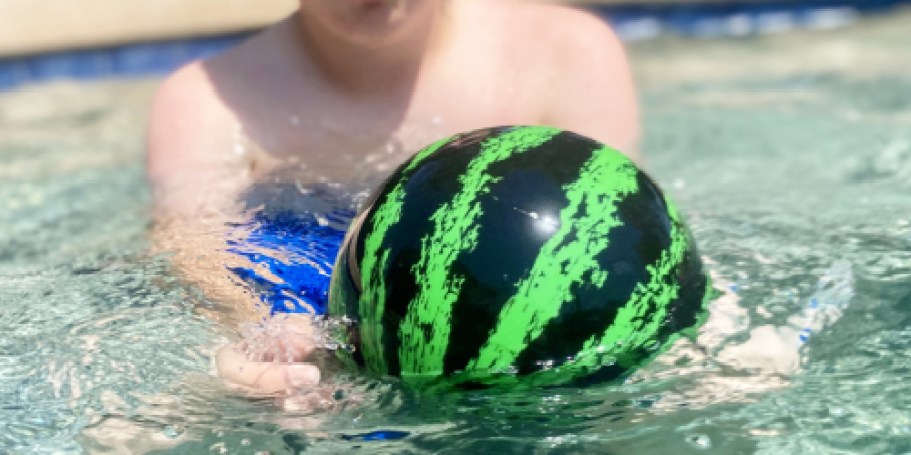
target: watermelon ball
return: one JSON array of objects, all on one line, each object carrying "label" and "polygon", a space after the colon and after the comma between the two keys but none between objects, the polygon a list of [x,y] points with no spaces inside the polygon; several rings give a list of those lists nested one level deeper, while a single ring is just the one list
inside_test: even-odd
[{"label": "watermelon ball", "polygon": [[354,349],[337,351],[343,361],[370,374],[399,377],[408,384],[423,387],[444,385],[463,389],[507,385],[581,385],[621,378],[648,361],[679,336],[699,326],[711,288],[691,237],[678,212],[653,181],[620,152],[579,134],[548,127],[508,126],[460,134],[431,144],[402,165],[375,191],[349,229],[338,256],[331,281],[329,315],[350,319],[342,335]]}]

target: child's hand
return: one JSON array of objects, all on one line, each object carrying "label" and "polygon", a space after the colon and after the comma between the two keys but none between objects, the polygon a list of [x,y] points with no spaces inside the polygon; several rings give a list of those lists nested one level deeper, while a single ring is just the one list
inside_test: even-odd
[{"label": "child's hand", "polygon": [[321,373],[315,365],[302,362],[282,363],[270,361],[259,361],[249,360],[237,345],[222,347],[216,357],[216,363],[219,376],[239,390],[255,395],[286,395],[301,389],[312,388],[319,384]]},{"label": "child's hand", "polygon": [[274,397],[279,405],[289,410],[306,411],[331,406],[331,400],[324,400],[325,392],[320,390],[321,372],[315,364],[309,362],[316,348],[315,331],[308,316],[288,315],[273,318],[261,324],[242,327],[243,342],[221,348],[216,355],[216,366],[218,375],[237,391],[250,397]]}]

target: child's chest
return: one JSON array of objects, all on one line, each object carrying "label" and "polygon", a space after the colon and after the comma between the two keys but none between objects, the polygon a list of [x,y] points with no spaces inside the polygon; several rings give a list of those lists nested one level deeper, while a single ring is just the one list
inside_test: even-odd
[{"label": "child's chest", "polygon": [[383,103],[360,102],[316,95],[301,110],[287,109],[286,118],[272,118],[272,125],[262,125],[261,130],[273,132],[260,145],[264,155],[258,168],[266,171],[288,161],[304,163],[309,171],[335,178],[374,173],[387,173],[420,149],[437,140],[457,133],[485,127],[513,124],[539,124],[542,110],[530,96],[517,89],[475,81],[458,85],[442,84],[420,87],[411,97],[392,98]]}]

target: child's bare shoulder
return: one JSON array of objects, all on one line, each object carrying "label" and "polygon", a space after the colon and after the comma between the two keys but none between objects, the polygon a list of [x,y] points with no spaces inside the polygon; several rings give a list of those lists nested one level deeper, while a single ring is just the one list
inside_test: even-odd
[{"label": "child's bare shoulder", "polygon": [[507,43],[506,59],[510,65],[531,69],[520,73],[530,78],[539,77],[536,94],[544,107],[542,122],[577,131],[612,145],[635,158],[638,129],[634,83],[624,47],[606,21],[587,11],[559,5],[519,0],[464,0],[475,5],[475,18],[486,23],[491,32]]},{"label": "child's bare shoulder", "polygon": [[[169,117],[173,114],[178,114],[186,120],[186,116],[202,116],[211,118],[215,111],[226,109],[222,96],[226,86],[240,85],[247,80],[256,80],[250,76],[263,67],[273,66],[275,62],[271,60],[263,62],[263,58],[271,58],[274,52],[270,49],[275,31],[284,24],[277,24],[216,56],[187,64],[173,73],[163,81],[158,90],[153,105],[153,121],[156,114],[163,113]],[[215,119],[221,117],[216,114]]]},{"label": "child's bare shoulder", "polygon": [[559,52],[570,50],[577,52],[582,48],[603,47],[604,42],[617,42],[617,37],[606,22],[592,13],[579,8],[535,1],[519,0],[474,1],[475,14],[486,16],[492,25],[505,35],[509,35],[524,42],[527,46]]},{"label": "child's bare shoulder", "polygon": [[255,60],[255,56],[265,54],[262,48],[268,48],[262,37],[272,31],[267,30],[214,57],[190,63],[180,68],[165,79],[158,88],[152,104],[149,132],[149,172],[155,174],[157,164],[170,164],[184,161],[192,156],[193,160],[202,161],[213,157],[212,150],[222,151],[230,146],[231,134],[237,122],[236,115],[225,99],[225,93],[242,86],[245,79],[256,80],[249,75],[260,68],[269,66]]},{"label": "child's bare shoulder", "polygon": [[179,69],[164,80],[157,89],[151,106],[147,142],[147,172],[154,182],[167,180],[179,169],[209,167],[211,163],[218,161],[218,152],[230,149],[232,139],[230,133],[235,121],[232,114],[219,95],[203,62],[193,62]]},{"label": "child's bare shoulder", "polygon": [[161,84],[155,94],[155,99],[152,105],[152,121],[165,120],[176,112],[191,113],[195,112],[214,101],[210,99],[213,95],[213,91],[202,62],[193,62],[182,67],[166,78]]},{"label": "child's bare shoulder", "polygon": [[217,109],[222,103],[216,81],[222,81],[246,72],[245,67],[249,66],[249,55],[256,52],[255,48],[260,47],[258,37],[254,37],[214,57],[189,63],[179,69],[166,78],[158,88],[153,105],[153,116],[162,111],[169,116],[177,109],[185,115],[211,115],[213,109]]}]

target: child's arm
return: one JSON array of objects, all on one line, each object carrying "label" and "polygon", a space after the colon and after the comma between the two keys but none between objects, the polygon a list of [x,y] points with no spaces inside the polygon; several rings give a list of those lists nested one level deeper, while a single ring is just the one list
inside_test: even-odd
[{"label": "child's arm", "polygon": [[[232,265],[251,266],[241,258],[226,251],[227,222],[238,219],[237,195],[252,182],[250,158],[233,118],[220,104],[200,65],[190,65],[167,80],[158,92],[152,108],[148,142],[148,174],[155,196],[155,222],[152,233],[154,250],[171,255],[173,264],[183,279],[200,287],[208,299],[220,306],[214,310],[200,309],[213,319],[230,324],[256,324],[269,315],[259,310],[258,300],[239,284],[228,269]],[[283,335],[274,350],[282,350],[283,361],[268,359],[249,360],[245,352],[249,347],[242,343],[221,348],[215,359],[219,376],[246,392],[282,396],[300,388],[317,384],[320,378],[319,368],[304,362],[313,352],[313,331],[308,317],[295,316],[273,325]]]}]

